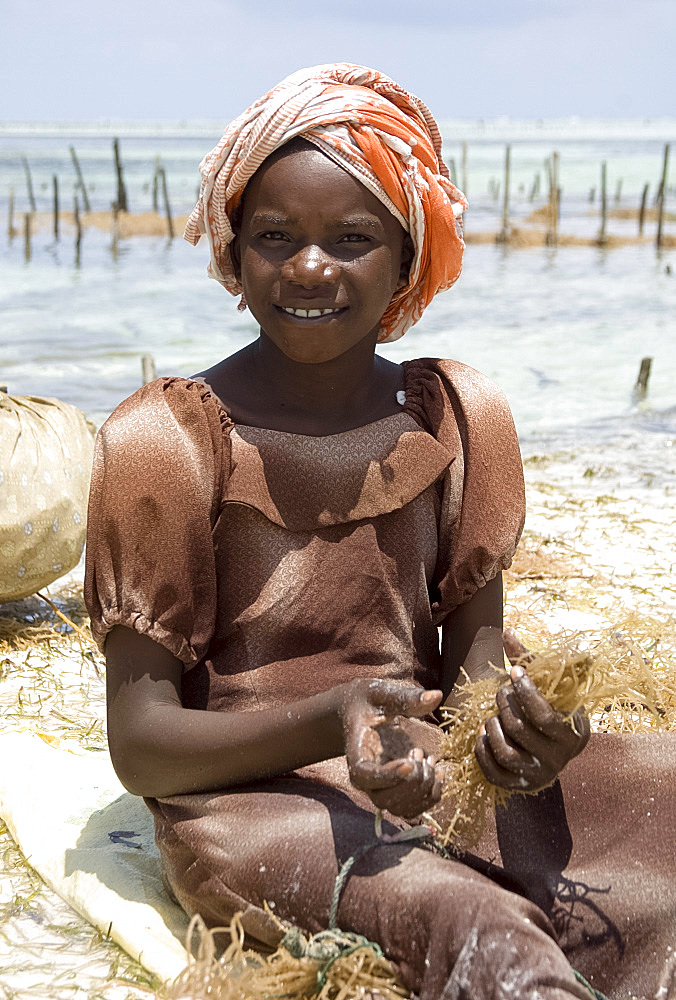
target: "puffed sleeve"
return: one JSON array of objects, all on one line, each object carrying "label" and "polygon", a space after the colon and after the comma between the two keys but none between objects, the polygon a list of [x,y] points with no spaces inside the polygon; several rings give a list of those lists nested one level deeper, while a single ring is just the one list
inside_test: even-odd
[{"label": "puffed sleeve", "polygon": [[145,386],[121,404],[100,429],[96,442],[89,502],[84,597],[91,617],[92,634],[102,651],[108,631],[117,624],[128,626],[160,643],[190,668],[203,657],[213,634],[216,604],[216,576],[212,529],[218,514],[228,463],[229,446],[228,417],[204,384],[184,379],[161,379]]},{"label": "puffed sleeve", "polygon": [[458,362],[425,359],[408,363],[406,397],[408,411],[455,456],[443,480],[438,543],[438,557],[431,592],[433,614],[437,624],[511,563],[524,524],[525,500],[522,460],[512,416],[504,394],[490,379],[473,369]]}]

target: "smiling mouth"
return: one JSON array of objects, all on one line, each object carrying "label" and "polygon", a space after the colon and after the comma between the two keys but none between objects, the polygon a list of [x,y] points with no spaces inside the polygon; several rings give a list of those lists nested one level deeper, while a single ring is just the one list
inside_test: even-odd
[{"label": "smiling mouth", "polygon": [[287,315],[302,319],[316,319],[325,318],[342,314],[345,310],[345,308],[306,309],[298,308],[277,306],[276,308]]}]

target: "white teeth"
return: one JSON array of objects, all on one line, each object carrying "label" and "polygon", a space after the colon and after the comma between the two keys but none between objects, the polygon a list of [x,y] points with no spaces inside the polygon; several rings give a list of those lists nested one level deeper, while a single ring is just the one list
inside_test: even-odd
[{"label": "white teeth", "polygon": [[312,309],[308,310],[302,309],[297,309],[289,307],[282,307],[285,313],[302,318],[315,318],[336,313],[341,310],[336,309]]}]

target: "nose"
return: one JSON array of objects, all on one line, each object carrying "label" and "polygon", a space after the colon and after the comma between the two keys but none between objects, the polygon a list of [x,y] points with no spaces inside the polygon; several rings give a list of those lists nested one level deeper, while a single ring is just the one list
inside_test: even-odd
[{"label": "nose", "polygon": [[307,288],[334,283],[338,279],[339,269],[336,261],[317,244],[308,244],[300,249],[285,262],[282,273],[284,279]]}]

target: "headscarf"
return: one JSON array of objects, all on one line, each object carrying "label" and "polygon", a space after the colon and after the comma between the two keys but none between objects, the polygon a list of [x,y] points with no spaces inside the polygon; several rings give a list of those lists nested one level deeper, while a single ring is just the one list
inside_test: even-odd
[{"label": "headscarf", "polygon": [[229,124],[219,143],[199,164],[202,180],[199,199],[188,220],[184,236],[193,246],[205,234],[212,254],[207,272],[233,294],[242,294],[242,286],[235,277],[229,247],[234,237],[231,220],[247,183],[268,156],[280,146],[298,135],[309,141],[366,186],[400,222],[412,240],[414,251],[407,284],[395,293],[381,321],[380,342],[397,341],[418,319],[435,294],[450,287],[459,277],[463,251],[461,217],[468,204],[463,194],[451,183],[441,152],[441,137],[436,121],[424,103],[386,76],[373,69],[347,63],[333,63],[300,70],[286,78]]}]

